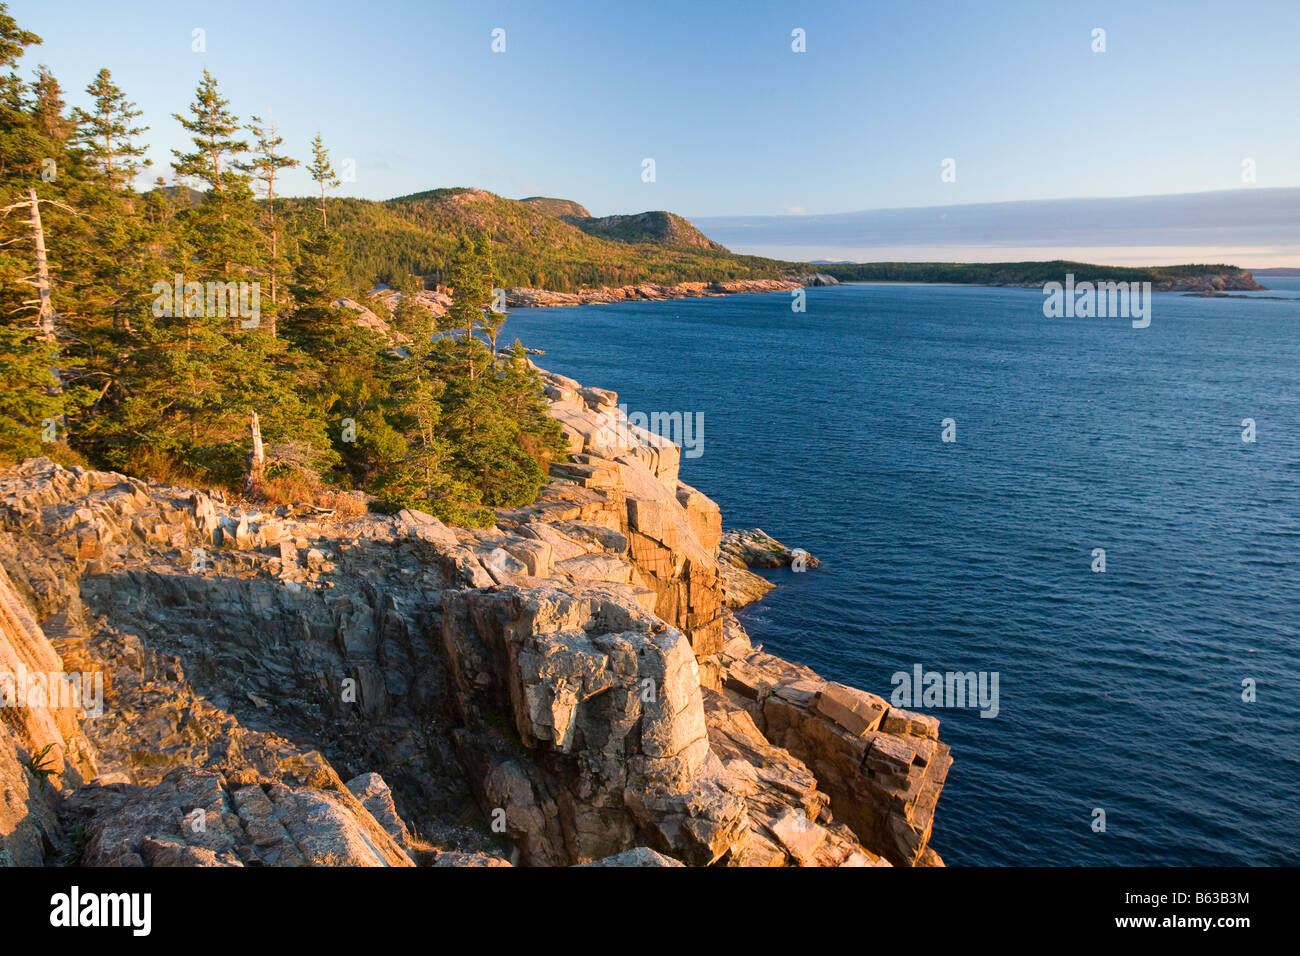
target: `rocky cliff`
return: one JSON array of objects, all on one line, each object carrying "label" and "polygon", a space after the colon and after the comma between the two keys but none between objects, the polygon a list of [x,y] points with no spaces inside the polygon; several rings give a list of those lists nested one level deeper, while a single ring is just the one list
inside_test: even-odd
[{"label": "rocky cliff", "polygon": [[[881,697],[841,685],[753,647],[729,608],[754,596],[734,584],[757,538],[731,541],[720,564],[721,517],[716,503],[680,481],[678,446],[625,422],[613,393],[544,373],[545,385],[572,451],[534,506],[500,512],[493,530],[452,529],[421,512],[353,518],[261,511],[211,493],[31,460],[0,478],[0,860],[32,865],[568,865],[935,865],[940,861],[927,846],[935,805],[951,761],[933,718],[892,708]],[[61,681],[84,690],[79,700],[47,691]],[[32,674],[47,675],[44,695],[32,691]]]}]

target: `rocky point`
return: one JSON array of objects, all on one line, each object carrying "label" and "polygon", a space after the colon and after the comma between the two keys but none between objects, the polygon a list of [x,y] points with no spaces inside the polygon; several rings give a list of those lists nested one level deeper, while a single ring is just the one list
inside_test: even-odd
[{"label": "rocky point", "polygon": [[[794,552],[757,531],[724,533],[718,505],[679,478],[680,448],[622,420],[616,394],[543,371],[544,386],[571,451],[534,505],[498,512],[495,529],[454,529],[421,512],[352,517],[267,511],[208,490],[174,487],[32,459],[0,476],[0,675],[29,675],[0,686],[0,865],[628,865],[829,866],[940,865],[928,843],[935,806],[952,760],[935,721],[755,648],[732,612],[772,586],[748,568],[789,563]],[[98,674],[103,713],[52,689]]]}]

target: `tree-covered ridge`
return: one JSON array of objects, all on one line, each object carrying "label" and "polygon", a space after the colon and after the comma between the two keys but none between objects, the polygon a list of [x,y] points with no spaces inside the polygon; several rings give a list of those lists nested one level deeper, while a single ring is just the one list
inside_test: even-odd
[{"label": "tree-covered ridge", "polygon": [[814,269],[842,281],[889,281],[1021,286],[1034,286],[1053,281],[1062,282],[1067,274],[1073,274],[1077,281],[1149,281],[1155,286],[1174,283],[1178,280],[1210,275],[1241,276],[1245,272],[1237,266],[1192,264],[1182,265],[1142,267],[1107,266],[1061,260],[990,263],[900,262],[817,264]]},{"label": "tree-covered ridge", "polygon": [[[356,313],[333,303],[382,277],[346,250],[370,221],[428,239],[417,224],[369,205],[330,198],[339,182],[319,134],[306,160],[295,159],[271,122],[240,117],[205,70],[188,111],[173,116],[189,136],[190,148],[175,151],[171,166],[188,188],[157,187],[141,194],[132,187],[143,152],[137,109],[104,69],[87,86],[93,109],[68,111],[58,81],[43,67],[27,80],[16,69],[23,50],[41,39],[19,27],[0,6],[0,359],[0,460],[47,454],[66,463],[86,462],[145,477],[239,488],[251,498],[271,501],[344,500],[339,491],[364,489],[390,508],[417,507],[459,523],[488,524],[487,507],[520,505],[536,498],[550,459],[565,452],[560,427],[547,414],[540,381],[518,347],[508,358],[494,352],[505,316],[491,310],[493,288],[501,282],[485,230],[459,227],[438,238],[437,275],[452,291],[452,306],[438,318],[406,296],[391,318],[404,346],[356,323]],[[301,162],[320,189],[316,198],[285,200],[276,193],[277,174]],[[419,281],[383,260],[394,286],[409,293]]]},{"label": "tree-covered ridge", "polygon": [[533,206],[546,214],[559,218],[570,217],[589,218],[591,214],[585,207],[575,201],[548,197],[535,196],[523,198],[519,201]]},{"label": "tree-covered ridge", "polygon": [[597,218],[587,217],[583,218],[567,216],[564,219],[590,235],[625,243],[653,243],[676,247],[694,248],[725,252],[725,247],[704,236],[696,227],[683,217],[664,211],[652,211],[631,215],[616,215]]},{"label": "tree-covered ridge", "polygon": [[[429,285],[440,284],[457,237],[462,231],[487,237],[494,245],[499,279],[504,287],[532,287],[564,292],[607,286],[750,278],[777,278],[796,268],[792,264],[766,258],[732,254],[714,243],[703,247],[669,245],[649,235],[624,241],[589,234],[569,221],[550,214],[535,202],[507,199],[484,190],[446,187],[381,202],[355,199],[328,199],[330,218],[343,237],[349,279],[358,291],[376,279],[392,285],[397,278],[414,274],[423,277]],[[309,200],[284,200],[285,214],[302,216],[311,205]]]}]

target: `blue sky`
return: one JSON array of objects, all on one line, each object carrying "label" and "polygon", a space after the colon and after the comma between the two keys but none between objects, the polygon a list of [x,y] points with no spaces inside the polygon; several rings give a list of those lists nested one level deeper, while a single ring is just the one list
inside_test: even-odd
[{"label": "blue sky", "polygon": [[[48,62],[74,101],[102,65],[145,111],[154,161],[163,168],[183,135],[169,114],[185,111],[204,66],[212,70],[239,116],[272,114],[299,158],[318,127],[336,160],[353,159],[357,177],[339,193],[381,199],[437,186],[474,185],[511,197],[541,194],[579,200],[596,215],[666,208],[693,216],[772,215],[1051,198],[1148,195],[1239,188],[1300,186],[1300,127],[1295,114],[1300,82],[1300,3],[964,2],[847,3],[677,2],[312,2],[83,2],[10,0],[10,14],[46,40],[23,60],[24,69]],[[1242,184],[1240,166],[1246,157],[1256,161],[1256,183]],[[807,53],[791,52],[792,29],[806,30]],[[1106,53],[1092,53],[1091,31],[1106,29]],[[506,52],[491,52],[491,30],[506,30]],[[956,182],[941,182],[941,162],[956,159]],[[641,182],[644,157],[656,160],[656,182]],[[191,51],[195,27],[206,30],[206,52]],[[287,183],[292,193],[309,190],[301,172]]]}]

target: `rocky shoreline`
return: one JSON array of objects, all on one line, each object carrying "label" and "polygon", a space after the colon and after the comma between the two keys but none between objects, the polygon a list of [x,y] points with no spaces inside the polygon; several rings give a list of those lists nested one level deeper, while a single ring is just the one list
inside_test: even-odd
[{"label": "rocky shoreline", "polygon": [[[838,281],[831,276],[814,273],[790,279],[749,279],[688,282],[670,285],[645,284],[582,290],[570,293],[522,287],[505,289],[505,307],[510,308],[547,308],[635,301],[661,301],[674,299],[782,292],[809,287],[837,285]],[[389,287],[381,286],[369,294],[369,300],[379,307],[379,312],[351,298],[342,298],[331,303],[336,307],[346,308],[357,312],[356,325],[383,335],[398,344],[406,342],[406,337],[392,328],[389,321],[403,295]],[[418,303],[436,316],[445,316],[451,304],[451,297],[443,290],[423,290],[414,294]]]},{"label": "rocky shoreline", "polygon": [[935,807],[952,760],[933,719],[754,648],[731,608],[750,599],[745,560],[781,560],[782,546],[754,532],[723,534],[718,505],[678,479],[680,448],[621,420],[616,394],[543,372],[547,392],[572,452],[532,506],[499,512],[496,529],[457,529],[419,512],[349,518],[277,516],[209,493],[32,460],[0,476],[0,674],[57,674],[52,683],[102,681],[102,716],[91,715],[87,700],[0,700],[0,865],[717,865],[740,866],[942,865],[928,843]]},{"label": "rocky shoreline", "polygon": [[556,307],[611,303],[629,301],[658,301],[672,299],[790,291],[801,288],[839,284],[833,277],[816,273],[789,279],[753,279],[717,280],[710,282],[687,282],[669,285],[645,284],[617,287],[606,287],[569,293],[527,288],[506,289],[506,307],[514,308]]}]

